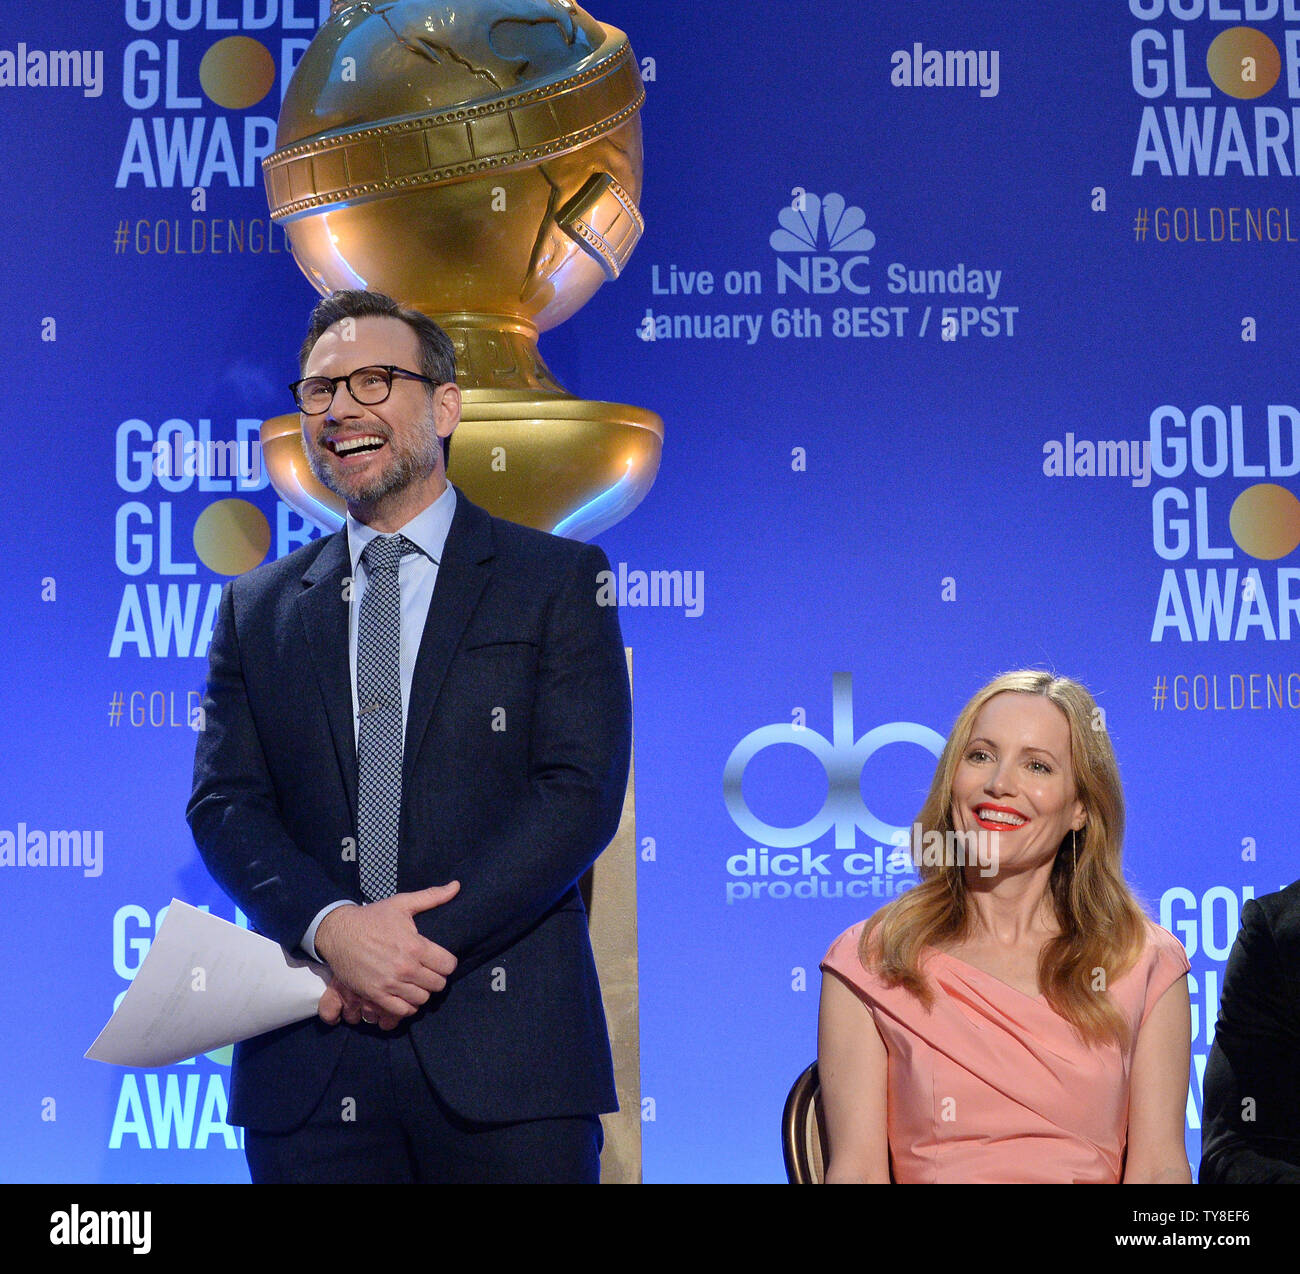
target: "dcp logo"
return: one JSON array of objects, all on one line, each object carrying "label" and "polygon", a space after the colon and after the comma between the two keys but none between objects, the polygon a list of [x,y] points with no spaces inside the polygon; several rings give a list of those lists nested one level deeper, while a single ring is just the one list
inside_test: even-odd
[{"label": "dcp logo", "polygon": [[[896,722],[881,725],[854,740],[851,673],[843,672],[833,675],[833,715],[831,740],[808,728],[783,723],[770,725],[751,732],[738,743],[724,767],[723,784],[725,805],[737,826],[758,843],[773,848],[794,848],[812,844],[834,826],[836,849],[853,849],[856,827],[881,844],[907,843],[908,829],[887,824],[868,810],[861,796],[860,777],[867,760],[877,751],[891,743],[912,743],[925,748],[938,758],[946,740],[934,730],[916,723]],[[829,791],[822,809],[805,823],[791,828],[775,828],[758,819],[748,807],[743,792],[743,776],[750,761],[760,752],[779,743],[807,749],[817,757],[827,773]]]}]

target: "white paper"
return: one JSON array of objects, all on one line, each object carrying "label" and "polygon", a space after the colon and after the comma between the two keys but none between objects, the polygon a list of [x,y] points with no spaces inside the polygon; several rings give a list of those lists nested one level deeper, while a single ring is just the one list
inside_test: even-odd
[{"label": "white paper", "polygon": [[174,899],[144,961],[118,1007],[85,1056],[90,1059],[133,1067],[163,1067],[313,1016],[330,976],[327,967],[291,957],[277,943]]}]

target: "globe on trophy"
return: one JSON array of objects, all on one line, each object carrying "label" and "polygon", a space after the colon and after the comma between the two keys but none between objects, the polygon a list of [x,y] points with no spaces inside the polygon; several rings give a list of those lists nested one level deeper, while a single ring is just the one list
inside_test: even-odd
[{"label": "globe on trophy", "polygon": [[[464,410],[451,449],[450,476],[472,499],[500,517],[586,540],[625,517],[649,491],[658,470],[664,432],[659,416],[641,407],[576,399],[557,382],[538,353],[538,336],[574,314],[605,281],[618,278],[640,236],[642,79],[625,33],[597,21],[571,0],[402,0],[369,4],[334,0],[332,12],[302,56],[281,106],[275,150],[263,162],[271,217],[285,228],[294,259],[320,292],[373,287],[415,307],[445,327],[455,346]],[[343,525],[344,503],[311,475],[302,448],[298,415],[270,419],[262,427],[263,452],[273,485],[286,502],[327,531]]]}]

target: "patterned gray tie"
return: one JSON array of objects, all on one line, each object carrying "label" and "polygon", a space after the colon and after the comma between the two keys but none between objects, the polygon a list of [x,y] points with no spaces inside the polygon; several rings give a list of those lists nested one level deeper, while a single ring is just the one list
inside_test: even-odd
[{"label": "patterned gray tie", "polygon": [[358,729],[358,861],[362,893],[370,900],[378,900],[396,893],[403,750],[399,568],[403,554],[418,551],[404,536],[372,538],[363,553],[368,576],[358,621],[357,675]]}]

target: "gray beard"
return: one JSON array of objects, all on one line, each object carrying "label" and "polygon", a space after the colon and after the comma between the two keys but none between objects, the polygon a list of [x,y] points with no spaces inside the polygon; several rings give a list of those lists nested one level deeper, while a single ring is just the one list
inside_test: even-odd
[{"label": "gray beard", "polygon": [[[321,483],[350,504],[373,506],[389,496],[424,478],[436,468],[442,443],[434,430],[430,428],[421,434],[421,445],[413,451],[394,451],[386,468],[364,483],[339,476],[330,466],[323,453],[325,448],[304,438],[304,450],[311,471]],[[392,451],[394,445],[390,437],[387,444]]]}]

